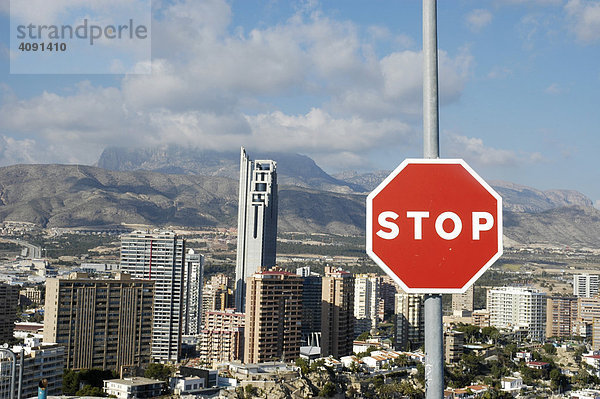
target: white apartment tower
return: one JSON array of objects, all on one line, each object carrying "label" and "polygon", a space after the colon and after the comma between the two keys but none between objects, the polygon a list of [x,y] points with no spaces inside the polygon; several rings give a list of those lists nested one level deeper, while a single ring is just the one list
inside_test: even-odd
[{"label": "white apartment tower", "polygon": [[581,274],[573,275],[573,292],[574,296],[581,297],[589,298],[597,296],[599,292],[599,275]]},{"label": "white apartment tower", "polygon": [[399,350],[415,350],[424,344],[424,331],[425,327],[424,316],[424,294],[411,294],[401,291],[395,294],[395,348]]},{"label": "white apartment tower", "polygon": [[546,315],[546,294],[535,289],[524,287],[497,287],[487,291],[487,305],[490,316],[490,325],[502,329],[506,329],[515,331],[525,329],[529,332],[527,336],[530,340],[537,341],[543,341],[545,337]]},{"label": "white apartment tower", "polygon": [[378,324],[378,309],[380,293],[381,278],[375,274],[356,274],[355,279],[354,308],[354,314],[355,320],[354,329],[355,335],[375,330]]},{"label": "white apartment tower", "polygon": [[202,324],[202,295],[204,264],[204,256],[196,253],[190,248],[185,257],[185,264],[183,286],[183,320],[182,333],[185,335],[196,335],[200,333]]},{"label": "white apartment tower", "polygon": [[120,263],[121,271],[129,273],[135,279],[149,279],[155,281],[155,293],[152,328],[152,339],[151,358],[157,362],[177,362],[179,358],[182,330],[182,323],[183,307],[182,302],[184,281],[185,259],[185,246],[184,239],[171,232],[164,231],[151,233],[147,232],[138,231],[121,236],[121,259]]},{"label": "white apartment tower", "polygon": [[276,259],[276,245],[278,204],[276,162],[269,160],[259,160],[253,161],[248,157],[244,148],[241,149],[239,196],[237,253],[236,268],[235,305],[238,312],[245,312],[246,280],[262,268],[267,268],[275,265]]}]

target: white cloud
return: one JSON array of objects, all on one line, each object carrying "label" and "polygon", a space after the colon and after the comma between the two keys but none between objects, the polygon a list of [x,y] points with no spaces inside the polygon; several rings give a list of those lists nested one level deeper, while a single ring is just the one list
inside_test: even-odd
[{"label": "white cloud", "polygon": [[567,13],[567,17],[570,24],[570,28],[575,34],[577,39],[585,43],[589,43],[594,42],[600,39],[600,2],[596,1],[582,0],[569,0],[565,6],[565,10]]},{"label": "white cloud", "polygon": [[[353,23],[330,19],[315,11],[306,16],[303,10],[280,24],[243,31],[231,26],[232,10],[227,2],[218,0],[203,1],[183,0],[163,6],[153,24],[153,56],[152,75],[130,75],[123,78],[119,87],[102,87],[83,82],[66,94],[46,92],[24,101],[7,95],[0,107],[0,132],[25,142],[32,158],[52,162],[94,163],[105,145],[152,145],[175,143],[217,149],[230,149],[243,144],[250,148],[257,143],[264,149],[309,153],[325,165],[363,164],[365,151],[375,150],[391,140],[397,145],[412,145],[411,124],[419,125],[422,102],[422,53],[408,50],[377,56],[371,47],[371,39],[389,35],[385,30],[371,28],[369,37],[362,37]],[[442,105],[458,100],[469,76],[473,58],[466,47],[454,56],[440,50],[440,101]],[[286,109],[278,100],[295,102],[303,97],[310,97],[310,107],[304,104]],[[4,155],[0,154],[6,163],[12,161]]]},{"label": "white cloud", "polygon": [[513,71],[509,68],[504,66],[496,66],[491,69],[487,76],[490,79],[502,79],[512,75]]},{"label": "white cloud", "polygon": [[481,9],[476,9],[468,13],[466,17],[466,23],[469,29],[474,32],[479,32],[483,28],[491,23],[492,19],[492,14],[489,10]]},{"label": "white cloud", "polygon": [[445,139],[444,147],[449,157],[456,157],[463,158],[469,162],[482,166],[516,166],[523,163],[537,163],[543,161],[543,156],[539,153],[526,153],[518,154],[514,151],[486,146],[481,138],[469,137],[456,134],[449,134]]},{"label": "white cloud", "polygon": [[555,95],[561,94],[563,91],[563,90],[558,83],[553,83],[544,90],[546,94]]}]

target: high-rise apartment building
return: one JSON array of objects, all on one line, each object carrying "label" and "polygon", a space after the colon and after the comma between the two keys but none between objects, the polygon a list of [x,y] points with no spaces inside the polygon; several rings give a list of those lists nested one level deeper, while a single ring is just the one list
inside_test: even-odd
[{"label": "high-rise apartment building", "polygon": [[350,273],[330,267],[325,267],[325,275],[322,280],[322,297],[321,328],[321,350],[322,356],[331,356],[338,358],[349,355],[353,353],[354,328],[354,296],[355,292],[354,281],[354,276]]},{"label": "high-rise apartment building", "polygon": [[155,294],[152,333],[152,360],[159,362],[178,362],[180,353],[182,329],[184,273],[185,267],[185,246],[184,239],[172,232],[164,231],[151,233],[147,232],[137,231],[130,234],[123,235],[121,239],[121,260],[120,267],[123,272],[130,273],[133,278],[151,280],[155,282]]},{"label": "high-rise apartment building", "polygon": [[396,282],[392,278],[387,275],[381,276],[381,298],[384,304],[384,313],[389,315],[394,313],[395,307],[395,297],[396,293],[400,291],[400,288]]},{"label": "high-rise apartment building", "polygon": [[0,344],[13,340],[14,324],[17,318],[17,308],[19,300],[19,286],[15,286],[3,283],[0,283]]},{"label": "high-rise apartment building", "polygon": [[396,302],[395,305],[395,337],[394,335],[395,347],[399,350],[415,350],[424,344],[424,295],[420,294],[411,294],[401,291],[395,295]]},{"label": "high-rise apartment building", "polygon": [[152,333],[152,321],[154,294],[154,281],[132,279],[127,274],[117,274],[115,279],[90,279],[86,273],[73,273],[67,278],[51,278],[46,280],[46,293],[43,342],[60,344],[65,347],[64,369],[89,369],[93,368],[110,369],[119,372],[122,366],[146,366],[150,361],[150,348]]},{"label": "high-rise apartment building", "polygon": [[[321,315],[322,307],[321,303],[322,289],[322,276],[315,273],[311,273],[309,266],[296,269],[296,274],[302,277],[302,323],[301,325],[302,341],[307,344],[314,343],[320,339],[313,339],[319,336],[321,331]],[[319,345],[310,345],[314,347]]]},{"label": "high-rise apartment building", "polygon": [[546,337],[566,337],[574,335],[574,328],[576,327],[578,307],[578,297],[561,297],[555,296],[547,298],[546,319]]},{"label": "high-rise apartment building", "polygon": [[228,309],[224,311],[209,311],[205,314],[204,327],[200,333],[199,354],[200,359],[214,367],[219,363],[237,360],[242,360],[244,341],[245,314],[235,312],[235,309]]},{"label": "high-rise apartment building", "polygon": [[490,313],[490,325],[502,329],[507,329],[515,331],[521,330],[527,330],[527,336],[530,340],[541,341],[545,340],[546,314],[546,294],[535,289],[524,287],[499,287],[497,288],[489,289],[487,293],[487,307]]},{"label": "high-rise apartment building", "polygon": [[245,334],[244,363],[259,363],[269,361],[290,361],[298,357],[300,349],[302,306],[302,278],[296,274],[279,270],[271,270],[256,273],[247,279]]},{"label": "high-rise apartment building", "polygon": [[373,331],[377,328],[379,319],[378,315],[380,294],[380,284],[381,280],[378,275],[372,273],[370,274],[355,274],[354,313],[355,321],[354,330],[355,336],[365,332]]},{"label": "high-rise apartment building", "polygon": [[238,227],[235,296],[235,307],[240,312],[244,312],[246,289],[246,280],[260,269],[275,266],[278,204],[276,162],[269,160],[261,160],[251,161],[242,147],[241,151],[238,217]]},{"label": "high-rise apartment building", "polygon": [[452,308],[453,312],[467,311],[470,315],[474,309],[474,287],[472,284],[464,293],[452,294]]},{"label": "high-rise apartment building", "polygon": [[62,389],[65,347],[55,344],[40,344],[39,339],[35,338],[26,338],[24,345],[13,346],[12,351],[16,356],[16,363],[15,367],[17,376],[21,375],[21,356],[23,356],[23,366],[21,386],[21,393],[18,392],[19,384],[15,381],[14,387],[15,389],[14,395],[9,395],[10,391],[10,378],[3,378],[10,375],[11,371],[10,363],[6,361],[0,361],[0,382],[0,393],[2,393],[2,397],[19,397],[28,398],[37,397],[39,382],[44,378],[47,382],[46,395],[58,396],[62,394]]},{"label": "high-rise apartment building", "polygon": [[581,274],[577,275],[573,275],[573,295],[579,297],[584,297],[588,298],[597,296],[599,293],[599,275],[591,274]]},{"label": "high-rise apartment building", "polygon": [[202,323],[204,326],[204,319],[207,312],[212,311],[224,311],[227,309],[235,307],[233,288],[232,289],[233,282],[231,278],[223,274],[212,275],[209,281],[205,284],[202,293]]},{"label": "high-rise apartment building", "polygon": [[185,335],[196,335],[200,333],[202,322],[202,294],[204,267],[204,256],[196,253],[190,248],[185,257],[185,263],[183,285],[183,314],[182,323],[183,321],[182,332]]}]

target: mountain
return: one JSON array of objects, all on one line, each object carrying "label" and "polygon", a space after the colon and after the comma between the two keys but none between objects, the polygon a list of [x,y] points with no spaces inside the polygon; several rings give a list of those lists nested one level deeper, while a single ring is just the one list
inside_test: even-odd
[{"label": "mountain", "polygon": [[[239,175],[239,168],[240,156],[239,152],[220,152],[173,145],[156,147],[138,148],[110,147],[104,150],[96,164],[100,168],[117,171],[129,171],[144,170],[172,174],[197,175],[226,177],[237,180]],[[278,179],[280,184],[310,188],[333,192],[346,193],[360,192],[362,188],[354,184],[337,179],[324,172],[311,158],[299,154],[279,152],[252,152],[248,153],[252,159],[271,159],[277,162]]]},{"label": "mountain", "polygon": [[[117,171],[82,165],[15,165],[0,168],[0,220],[25,221],[48,227],[108,226],[122,223],[161,226],[206,227],[235,227],[237,218],[238,180],[220,176],[203,176],[192,174],[170,174],[140,170],[136,171]],[[580,193],[562,190],[541,191],[508,183],[495,183],[495,187],[504,197],[504,232],[508,242],[519,244],[546,244],[556,246],[600,248],[600,211],[590,206],[591,202]],[[364,234],[365,222],[365,194],[331,192],[299,186],[279,184],[279,229],[283,232],[295,231],[340,234]],[[312,176],[297,178],[307,184]]]},{"label": "mountain", "polygon": [[[176,175],[145,171],[125,172],[111,171],[95,167],[76,165],[17,165],[0,168],[0,221],[8,220],[32,222],[45,227],[67,227],[123,224],[174,225],[192,227],[214,226],[233,227],[237,224],[238,181],[229,178],[214,176]],[[282,231],[314,231],[337,234],[359,234],[364,228],[364,198],[360,196],[314,190],[285,185],[279,187],[279,226]]]},{"label": "mountain", "polygon": [[[503,206],[505,211],[518,212],[541,212],[557,208],[575,206],[584,207],[593,207],[593,201],[581,193],[573,190],[541,190],[508,182],[500,181],[492,181],[488,183],[500,194],[503,199]],[[336,178],[361,187],[364,192],[370,192],[376,188],[392,171],[377,171],[368,173],[346,172],[335,175]]]}]

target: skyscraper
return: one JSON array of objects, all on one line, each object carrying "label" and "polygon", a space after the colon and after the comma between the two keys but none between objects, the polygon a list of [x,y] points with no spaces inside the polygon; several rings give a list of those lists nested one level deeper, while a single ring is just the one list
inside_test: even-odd
[{"label": "skyscraper", "polygon": [[322,276],[315,273],[311,273],[309,265],[296,270],[296,274],[302,277],[302,322],[301,327],[303,344],[314,346],[319,346],[321,327],[321,312],[322,280]]},{"label": "skyscraper", "polygon": [[470,314],[472,314],[474,307],[474,287],[472,284],[464,293],[452,294],[452,308],[453,312],[467,311]]},{"label": "skyscraper", "polygon": [[185,266],[183,283],[183,322],[182,331],[184,335],[196,335],[200,333],[202,322],[202,295],[204,264],[204,256],[200,254],[196,254],[191,248],[185,256]]},{"label": "skyscraper", "polygon": [[546,323],[546,337],[567,337],[573,335],[577,320],[578,304],[578,297],[568,297],[554,296],[547,298]]},{"label": "skyscraper", "polygon": [[244,363],[256,363],[281,360],[290,361],[296,359],[300,352],[300,345],[302,294],[302,278],[292,273],[279,270],[260,271],[247,279]]},{"label": "skyscraper", "polygon": [[409,350],[414,350],[420,347],[424,342],[424,295],[420,294],[410,294],[400,290],[395,296],[396,301],[395,308],[395,345],[396,349]]},{"label": "skyscraper", "polygon": [[160,362],[175,362],[179,360],[182,330],[182,303],[184,276],[185,244],[183,238],[178,237],[175,233],[165,231],[152,233],[137,231],[121,237],[121,270],[131,274],[134,278],[154,280],[155,284],[155,293],[152,335],[152,360]]},{"label": "skyscraper", "polygon": [[378,309],[380,294],[380,284],[381,280],[378,275],[372,273],[370,274],[359,274],[355,275],[354,312],[355,321],[354,332],[356,336],[364,332],[374,331],[378,325]]},{"label": "skyscraper", "polygon": [[322,280],[322,302],[321,325],[321,352],[323,356],[327,356],[331,355],[336,358],[352,354],[354,334],[354,276],[347,272],[329,267],[325,267],[325,275]]},{"label": "skyscraper", "polygon": [[254,274],[262,267],[270,267],[275,265],[276,259],[276,245],[278,204],[276,162],[269,160],[260,160],[252,161],[248,157],[243,147],[241,150],[239,196],[237,252],[236,271],[235,300],[236,309],[240,312],[244,312],[246,291],[246,279]]},{"label": "skyscraper", "polygon": [[13,339],[14,323],[17,319],[17,307],[19,299],[19,286],[14,286],[3,283],[0,283],[0,344],[7,342]]},{"label": "skyscraper", "polygon": [[150,361],[150,351],[154,294],[154,281],[131,279],[129,275],[118,273],[115,279],[90,279],[86,273],[73,273],[67,278],[51,278],[46,280],[46,298],[44,328],[44,342],[57,343],[65,347],[64,369],[109,369],[119,372],[122,366],[130,366],[145,367]]}]

